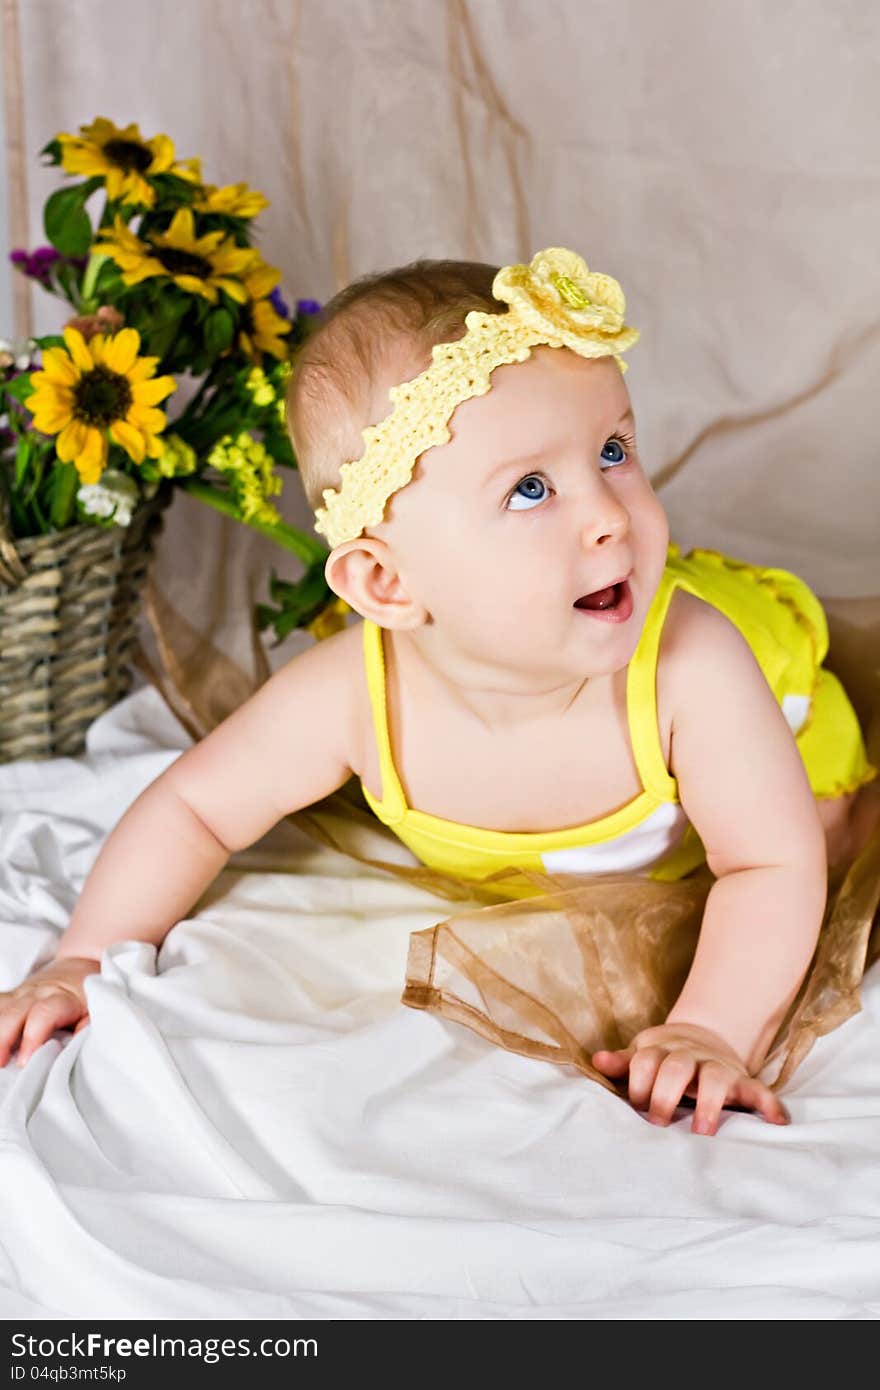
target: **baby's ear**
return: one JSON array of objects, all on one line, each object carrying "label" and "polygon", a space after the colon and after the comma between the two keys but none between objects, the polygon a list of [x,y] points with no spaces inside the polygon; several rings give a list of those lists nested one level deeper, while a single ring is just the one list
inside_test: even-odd
[{"label": "baby's ear", "polygon": [[325,564],[325,577],[330,588],[356,612],[386,628],[408,629],[420,626],[427,616],[424,608],[410,597],[400,577],[393,552],[388,543],[377,538],[362,536],[333,548]]},{"label": "baby's ear", "polygon": [[356,597],[360,581],[360,575],[364,562],[363,556],[359,559],[357,554],[363,550],[359,539],[336,546],[332,549],[325,564],[324,577],[330,589],[356,611],[362,611]]}]

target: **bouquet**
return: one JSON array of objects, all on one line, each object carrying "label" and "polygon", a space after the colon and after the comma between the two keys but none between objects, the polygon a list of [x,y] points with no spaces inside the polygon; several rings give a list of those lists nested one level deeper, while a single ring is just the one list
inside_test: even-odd
[{"label": "bouquet", "polygon": [[[318,539],[285,523],[271,499],[283,489],[276,468],[297,468],[284,423],[285,380],[320,304],[301,298],[292,315],[279,291],[280,271],[266,263],[254,243],[254,222],[270,201],[243,182],[219,187],[203,182],[199,158],[178,159],[167,135],[144,139],[134,124],[121,128],[100,116],[76,135],[60,132],[40,152],[68,181],[45,202],[44,227],[49,246],[10,253],[17,268],[74,309],[61,333],[18,342],[0,340],[0,531],[16,539],[80,525],[127,526],[139,501],[178,488],[270,537],[302,560],[306,573],[295,583],[281,581],[273,567],[269,595],[277,606],[257,605],[258,627],[274,627],[276,646],[294,628],[305,627],[319,639],[344,626],[348,607],[329,590],[323,573],[328,551]],[[102,201],[94,216],[89,210],[96,195]]]}]

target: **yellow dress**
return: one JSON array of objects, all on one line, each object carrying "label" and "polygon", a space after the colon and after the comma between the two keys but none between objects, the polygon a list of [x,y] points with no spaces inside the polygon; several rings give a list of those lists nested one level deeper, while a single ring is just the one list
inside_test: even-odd
[{"label": "yellow dress", "polygon": [[[704,846],[680,804],[677,782],[665,765],[659,737],[655,677],[660,638],[673,591],[680,586],[724,612],[748,642],[792,729],[816,797],[838,796],[873,780],[879,772],[868,760],[857,716],[837,676],[822,667],[829,645],[827,621],[820,602],[804,581],[789,571],[750,564],[708,549],[693,549],[683,556],[678,546],[670,542],[665,568],[627,672],[627,720],[635,759],[643,789],[630,803],[595,821],[555,831],[507,832],[475,827],[437,817],[408,806],[392,758],[387,717],[382,629],[369,619],[363,621],[363,650],[382,780],[382,799],[373,798],[361,780],[361,789],[370,808],[425,865],[468,879],[480,879],[512,865],[552,873],[635,873],[668,883],[681,878],[706,861]],[[526,884],[501,891],[512,897],[528,897],[535,890]]]}]

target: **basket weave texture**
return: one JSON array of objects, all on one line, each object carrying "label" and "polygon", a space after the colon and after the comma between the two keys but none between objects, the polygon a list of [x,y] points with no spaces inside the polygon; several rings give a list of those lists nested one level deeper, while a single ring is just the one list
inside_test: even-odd
[{"label": "basket weave texture", "polygon": [[127,528],[78,525],[58,532],[15,540],[0,533],[0,762],[76,755],[84,750],[87,728],[97,717],[126,694],[132,685],[131,655],[137,640],[137,620],[153,542],[163,526],[162,511],[171,498],[161,490],[154,498],[137,506]]}]

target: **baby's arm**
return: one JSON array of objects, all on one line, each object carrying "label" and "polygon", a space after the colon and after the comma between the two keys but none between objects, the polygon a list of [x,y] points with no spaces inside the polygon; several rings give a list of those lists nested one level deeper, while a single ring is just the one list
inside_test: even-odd
[{"label": "baby's arm", "polygon": [[321,799],[344,783],[351,774],[350,757],[356,726],[354,683],[349,674],[350,633],[344,631],[316,644],[281,668],[255,694],[198,744],[187,750],[138,796],[102,845],[52,961],[11,992],[0,996],[0,1067],[20,1037],[19,1064],[59,1027],[81,1024],[88,1014],[83,981],[100,968],[101,951],[118,940],[139,940],[159,945],[172,927],[194,905],[234,852],[255,842],[287,814]]},{"label": "baby's arm", "polygon": [[689,975],[665,1025],[638,1035],[635,1052],[630,1044],[630,1099],[638,1105],[650,1100],[650,1118],[667,1124],[685,1089],[698,1087],[694,1129],[712,1133],[726,1098],[757,1105],[768,1119],[784,1122],[785,1112],[772,1092],[753,1079],[805,975],[816,946],[827,898],[826,840],[803,762],[786,719],[747,642],[733,623],[711,606],[700,603],[687,626],[687,640],[675,671],[672,762],[683,807],[705,846],[708,866],[716,877],[707,900],[699,940]]}]

